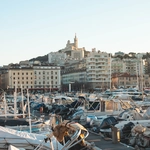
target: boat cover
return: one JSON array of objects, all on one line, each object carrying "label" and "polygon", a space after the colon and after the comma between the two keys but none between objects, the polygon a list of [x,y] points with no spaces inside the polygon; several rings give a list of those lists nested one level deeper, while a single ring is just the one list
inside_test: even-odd
[{"label": "boat cover", "polygon": [[146,111],[143,116],[144,116],[145,119],[150,119],[150,107],[148,107]]},{"label": "boat cover", "polygon": [[119,122],[114,118],[116,117],[111,116],[106,118],[102,121],[102,122],[100,126],[100,129],[107,129],[117,124]]},{"label": "boat cover", "polygon": [[10,144],[8,150],[26,150],[23,148],[20,149],[19,147],[19,149],[11,145]]},{"label": "boat cover", "polygon": [[[46,136],[48,135],[31,133],[20,131],[19,131],[7,128],[0,126],[0,149],[3,148],[4,148],[4,149],[9,147],[9,145],[12,145],[18,148],[23,148],[27,149],[32,150],[37,147],[40,143],[43,143],[43,147],[42,148],[46,150],[51,150],[50,143],[50,141],[47,141],[47,143],[45,143],[44,139],[48,137]],[[54,150],[55,150],[59,149],[58,150],[62,149],[63,146],[58,142],[54,136],[51,139],[53,146]]]}]

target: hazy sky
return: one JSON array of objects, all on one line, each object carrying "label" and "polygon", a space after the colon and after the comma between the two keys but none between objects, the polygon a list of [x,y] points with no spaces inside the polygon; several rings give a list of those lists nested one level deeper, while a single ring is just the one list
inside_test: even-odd
[{"label": "hazy sky", "polygon": [[65,47],[67,40],[73,41],[74,35],[76,32],[79,42],[79,47],[85,47],[89,52],[93,48],[106,52],[111,53],[122,51],[126,53],[133,52],[150,52],[150,0],[0,0],[0,66],[6,65],[10,63],[18,63],[23,60],[28,60],[35,57],[45,55],[51,52],[57,51]]}]

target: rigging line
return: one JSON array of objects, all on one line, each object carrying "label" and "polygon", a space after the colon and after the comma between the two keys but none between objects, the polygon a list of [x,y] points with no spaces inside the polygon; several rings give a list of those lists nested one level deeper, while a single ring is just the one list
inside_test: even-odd
[{"label": "rigging line", "polygon": [[[7,140],[12,139],[21,139],[19,138],[9,138],[5,139],[7,138],[1,138],[5,140],[6,144],[4,145],[8,145],[11,144],[7,142]],[[28,141],[26,141],[28,140],[24,138],[20,140],[25,140],[30,146],[34,147],[36,146],[32,144]],[[15,144],[21,144],[19,143],[12,143]],[[26,144],[25,143],[25,145],[26,145]]]},{"label": "rigging line", "polygon": [[[23,143],[25,144],[20,143],[13,143],[15,142],[11,143],[6,142],[5,146],[6,145],[10,145],[15,144],[15,145],[19,144],[18,145],[22,144],[23,147],[33,146],[30,144],[27,146],[27,144]],[[4,143],[0,143],[0,145],[4,145]]]},{"label": "rigging line", "polygon": [[84,145],[86,146],[80,149],[81,150],[87,150],[87,148],[90,150],[88,145]]},{"label": "rigging line", "polygon": [[[6,138],[9,139],[18,139],[23,140],[25,139],[17,138]],[[0,137],[0,139],[7,139],[4,137]]]},{"label": "rigging line", "polygon": [[[8,148],[9,145],[13,145],[14,144],[15,147],[18,144],[18,146],[24,147],[25,148],[25,147],[29,147],[30,146],[33,147],[30,143],[28,146],[27,144],[22,144],[22,143],[8,143],[4,145],[8,145],[6,148]],[[34,145],[34,148],[36,148],[36,146]],[[43,147],[46,150],[48,149]],[[4,144],[2,144],[3,146]],[[19,144],[22,144],[22,145]],[[1,145],[1,144],[0,144]],[[36,145],[37,145],[37,144]],[[1,148],[0,149],[1,149]]]},{"label": "rigging line", "polygon": [[9,144],[6,139],[4,137],[4,139],[6,143],[4,146],[6,146],[7,149]]}]

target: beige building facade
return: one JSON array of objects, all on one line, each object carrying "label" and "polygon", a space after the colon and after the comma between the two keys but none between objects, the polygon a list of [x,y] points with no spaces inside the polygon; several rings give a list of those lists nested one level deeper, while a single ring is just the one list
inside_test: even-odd
[{"label": "beige building facade", "polygon": [[113,74],[112,77],[112,86],[117,87],[115,88],[121,87],[126,88],[133,87],[131,88],[136,87],[140,90],[141,90],[145,88],[150,86],[150,76],[148,74],[144,74],[143,76],[132,75],[128,73],[122,73],[118,74]]},{"label": "beige building facade", "polygon": [[61,87],[61,80],[60,67],[50,66],[34,66],[33,68],[35,80],[34,78],[34,88],[56,88],[60,89]]},{"label": "beige building facade", "polygon": [[3,79],[2,77],[0,78],[4,80],[3,81],[5,86],[2,88],[7,89],[15,89],[15,88],[19,89],[23,88],[24,89],[39,89],[46,88],[50,89],[54,88],[59,90],[61,87],[61,82],[60,67],[48,66],[34,66],[32,67],[27,67],[13,68],[9,68],[7,72],[3,75]]},{"label": "beige building facade", "polygon": [[34,86],[34,75],[33,68],[31,67],[25,67],[21,68],[9,68],[8,71],[5,76],[5,82],[7,87],[4,88],[12,88],[10,89],[17,88],[33,88]]}]

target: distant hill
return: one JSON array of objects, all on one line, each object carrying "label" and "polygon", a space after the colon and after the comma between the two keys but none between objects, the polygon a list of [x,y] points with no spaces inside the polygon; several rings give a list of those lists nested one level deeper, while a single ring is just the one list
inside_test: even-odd
[{"label": "distant hill", "polygon": [[30,59],[29,61],[37,61],[44,62],[48,62],[48,53],[47,55],[41,56],[39,56],[35,58]]}]

